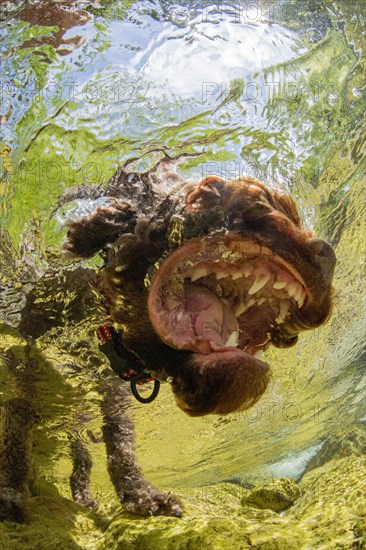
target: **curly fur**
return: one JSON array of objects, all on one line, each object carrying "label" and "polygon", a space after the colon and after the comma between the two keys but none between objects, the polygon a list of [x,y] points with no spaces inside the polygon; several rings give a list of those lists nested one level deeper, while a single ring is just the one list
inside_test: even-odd
[{"label": "curly fur", "polygon": [[[228,183],[217,177],[209,177],[197,184],[187,184],[162,161],[155,171],[144,174],[130,174],[123,165],[105,186],[96,188],[82,185],[71,190],[60,200],[60,204],[77,198],[110,196],[110,201],[103,206],[99,206],[88,216],[68,222],[68,233],[63,247],[68,256],[88,258],[103,248],[106,264],[98,276],[98,287],[102,295],[109,320],[123,328],[123,344],[149,372],[161,380],[170,379],[177,405],[192,416],[208,414],[225,414],[252,406],[265,391],[269,378],[268,370],[264,367],[251,368],[233,359],[212,363],[210,354],[201,356],[172,348],[161,341],[153,328],[148,314],[146,281],[152,277],[157,265],[183,244],[213,234],[237,234],[249,236],[261,246],[266,246],[294,265],[311,290],[312,300],[306,307],[297,311],[270,335],[271,343],[279,348],[295,345],[300,331],[313,328],[326,321],[331,312],[332,294],[331,282],[335,263],[334,253],[330,245],[315,238],[312,233],[303,229],[295,203],[288,195],[272,190],[253,178],[242,178]],[[107,452],[109,474],[119,498],[127,511],[142,515],[168,515],[181,516],[183,509],[180,499],[169,493],[161,492],[146,480],[136,460],[133,425],[128,415],[129,396],[124,384],[113,376],[107,378],[99,388],[102,395],[103,437]],[[16,445],[24,450],[18,476],[12,477],[12,464],[4,457],[0,463],[0,481],[4,490],[0,508],[0,519],[11,518],[21,521],[25,518],[26,485],[31,476],[29,463],[32,415],[28,416],[21,429],[16,428],[22,421],[25,404],[9,404],[6,416],[2,447],[8,449],[4,456],[16,456]],[[89,488],[92,463],[89,453],[82,440],[71,436],[71,453],[74,465],[70,481],[74,501],[93,508],[96,504]],[[41,315],[29,297],[20,329],[36,338],[46,329],[46,323],[34,323],[34,315]],[[71,281],[75,288],[79,277]],[[56,315],[52,322],[59,322]]]}]

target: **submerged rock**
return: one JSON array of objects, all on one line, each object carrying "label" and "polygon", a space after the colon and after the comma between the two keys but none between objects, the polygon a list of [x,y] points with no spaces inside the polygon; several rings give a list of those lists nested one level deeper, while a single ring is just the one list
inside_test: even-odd
[{"label": "submerged rock", "polygon": [[279,512],[288,509],[301,495],[301,490],[293,480],[288,478],[279,478],[264,484],[263,485],[252,490],[249,495],[243,498],[241,502],[243,506],[254,506],[263,509],[270,509],[276,512]]}]

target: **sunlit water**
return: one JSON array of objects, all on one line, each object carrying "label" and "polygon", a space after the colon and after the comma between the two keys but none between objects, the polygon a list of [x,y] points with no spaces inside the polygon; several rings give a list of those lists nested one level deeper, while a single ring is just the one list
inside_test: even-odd
[{"label": "sunlit water", "polygon": [[[298,346],[290,350],[271,350],[265,355],[273,370],[269,389],[259,404],[247,412],[227,417],[190,419],[176,408],[168,386],[164,386],[158,399],[150,406],[134,404],[139,456],[148,477],[162,486],[180,487],[213,483],[222,480],[247,482],[266,476],[298,476],[329,433],[365,418],[365,309],[364,305],[365,201],[364,181],[365,155],[364,3],[360,2],[328,2],[325,8],[314,2],[240,3],[106,2],[85,3],[83,17],[73,8],[68,26],[61,33],[51,15],[46,22],[21,13],[25,3],[0,3],[6,18],[1,27],[2,84],[1,127],[2,180],[1,311],[5,349],[12,329],[19,327],[26,337],[30,329],[21,315],[29,292],[46,271],[56,277],[64,267],[60,258],[64,212],[85,213],[89,203],[74,204],[51,216],[63,190],[84,181],[97,185],[107,180],[122,162],[135,157],[134,170],[144,171],[165,154],[173,158],[189,152],[179,166],[179,173],[194,181],[210,173],[232,179],[246,173],[291,192],[298,203],[307,225],[334,245],[338,260],[334,282],[336,291],[333,317],[325,327],[301,336]],[[39,310],[48,312],[49,329],[39,337],[38,348],[42,353],[38,399],[43,419],[34,446],[45,476],[65,490],[71,467],[67,442],[69,433],[77,429],[95,457],[94,490],[107,499],[111,489],[107,478],[100,427],[96,381],[104,371],[93,332],[101,317],[96,300],[81,305],[78,317],[74,317],[72,302],[79,299],[77,289],[56,283],[36,290]],[[15,382],[4,361],[1,390],[4,400],[16,394]],[[79,265],[95,268],[103,262],[99,257]],[[79,47],[65,44],[71,38]]]}]

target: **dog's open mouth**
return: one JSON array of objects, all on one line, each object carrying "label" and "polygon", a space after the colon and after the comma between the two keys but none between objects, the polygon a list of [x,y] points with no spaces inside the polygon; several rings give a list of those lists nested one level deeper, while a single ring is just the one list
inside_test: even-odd
[{"label": "dog's open mouth", "polygon": [[162,265],[154,279],[150,291],[148,305],[151,321],[160,338],[171,347],[201,354],[219,353],[240,354],[245,359],[263,364],[258,358],[259,353],[269,346],[271,333],[295,311],[303,306],[311,297],[302,278],[293,266],[269,249],[250,239],[234,235],[226,235],[191,241],[172,253]]}]

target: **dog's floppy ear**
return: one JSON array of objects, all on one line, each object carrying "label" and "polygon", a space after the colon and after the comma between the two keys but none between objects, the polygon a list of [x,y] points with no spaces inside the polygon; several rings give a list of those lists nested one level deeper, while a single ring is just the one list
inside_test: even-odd
[{"label": "dog's floppy ear", "polygon": [[67,254],[78,257],[87,258],[91,257],[108,243],[114,242],[121,234],[133,231],[136,224],[137,215],[129,203],[121,200],[111,199],[106,205],[97,207],[89,216],[83,217],[75,221],[67,221],[68,230],[65,241],[62,245]]},{"label": "dog's floppy ear", "polygon": [[177,369],[173,376],[172,387],[178,406],[190,416],[201,416],[209,414],[226,414],[247,409],[256,403],[265,391],[269,380],[269,368],[267,364],[249,357],[244,361],[239,355],[224,351],[219,359],[213,354],[203,355],[193,354],[189,362],[181,369]]}]

